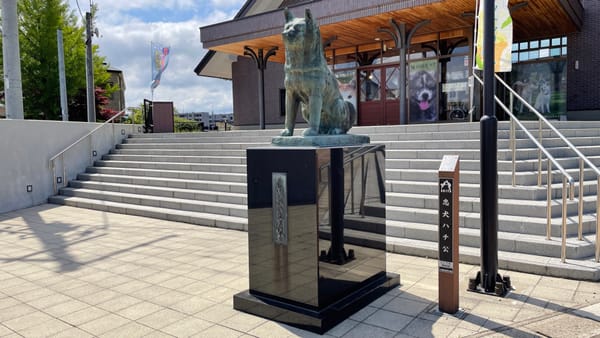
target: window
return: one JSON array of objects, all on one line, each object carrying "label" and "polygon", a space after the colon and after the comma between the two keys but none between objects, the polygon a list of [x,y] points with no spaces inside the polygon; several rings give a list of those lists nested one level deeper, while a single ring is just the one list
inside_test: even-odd
[{"label": "window", "polygon": [[512,62],[515,63],[519,62],[551,57],[567,56],[567,37],[558,37],[554,38],[513,43],[512,50]]}]

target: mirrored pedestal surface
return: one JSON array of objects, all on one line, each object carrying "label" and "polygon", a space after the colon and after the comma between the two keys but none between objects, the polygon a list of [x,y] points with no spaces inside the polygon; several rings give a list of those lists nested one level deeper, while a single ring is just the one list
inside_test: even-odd
[{"label": "mirrored pedestal surface", "polygon": [[384,145],[368,145],[325,148],[313,147],[276,147],[247,149],[249,268],[249,289],[234,296],[234,308],[246,312],[319,333],[325,332],[389,290],[399,284],[399,276],[386,273],[385,210],[385,154]]}]

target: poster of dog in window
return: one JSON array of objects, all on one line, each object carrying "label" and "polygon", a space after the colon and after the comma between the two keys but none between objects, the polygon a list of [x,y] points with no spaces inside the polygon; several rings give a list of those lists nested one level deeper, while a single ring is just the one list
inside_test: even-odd
[{"label": "poster of dog in window", "polygon": [[434,122],[438,120],[438,62],[435,58],[431,60],[414,61],[409,64],[409,86],[408,90],[409,96],[409,109],[410,123],[423,123]]},{"label": "poster of dog in window", "polygon": [[[524,63],[514,65],[512,73],[510,74],[511,86],[523,100],[540,113],[550,118],[556,118],[566,113],[566,60],[558,60],[556,61],[551,61]],[[524,103],[519,100],[515,99],[513,111],[518,114],[530,114],[530,110]]]}]

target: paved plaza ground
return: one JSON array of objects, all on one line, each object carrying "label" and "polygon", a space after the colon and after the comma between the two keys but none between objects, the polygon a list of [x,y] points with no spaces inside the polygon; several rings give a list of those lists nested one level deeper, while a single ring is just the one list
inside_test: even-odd
[{"label": "paved plaza ground", "polygon": [[[310,337],[319,335],[233,310],[232,295],[248,288],[247,233],[57,205],[44,205],[0,215],[0,337],[189,337]],[[388,271],[400,274],[401,284],[325,334],[330,337],[453,337],[516,336],[589,337],[600,336],[600,284],[513,272],[500,272],[510,276],[515,289],[505,298],[466,292],[468,279],[476,274],[478,266],[460,265],[460,311],[455,316],[437,312],[437,260],[388,253]]]}]

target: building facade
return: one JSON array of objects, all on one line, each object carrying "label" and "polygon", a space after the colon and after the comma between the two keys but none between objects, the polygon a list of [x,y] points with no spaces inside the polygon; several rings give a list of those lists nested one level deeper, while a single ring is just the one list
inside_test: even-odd
[{"label": "building facade", "polygon": [[188,120],[195,121],[205,130],[211,130],[216,129],[217,123],[232,124],[233,122],[233,113],[225,114],[216,114],[208,112],[185,112],[183,113],[176,113],[177,116]]},{"label": "building facade", "polygon": [[[327,61],[337,79],[344,98],[354,104],[358,111],[357,125],[373,125],[477,121],[481,113],[480,105],[481,95],[477,83],[473,78],[473,64],[476,4],[474,0],[428,0],[400,1],[380,0],[358,1],[324,0],[317,1],[255,1],[249,0],[233,20],[201,28],[203,47],[211,50],[194,70],[198,75],[232,79],[235,125],[239,127],[255,127],[259,124],[258,64],[244,53],[246,47],[257,52],[278,48],[264,70],[265,86],[265,121],[267,126],[283,124],[285,112],[284,106],[283,65],[284,47],[280,37],[284,21],[283,8],[288,7],[297,16],[304,15],[304,8],[310,8],[320,26]],[[600,119],[600,51],[590,43],[600,34],[600,2],[593,0],[559,0],[511,1],[509,6],[513,20],[512,72],[500,74],[511,87],[540,112],[553,119]],[[526,106],[518,104],[513,108],[517,116],[532,114]],[[498,90],[498,96],[506,95],[506,91]]]}]

